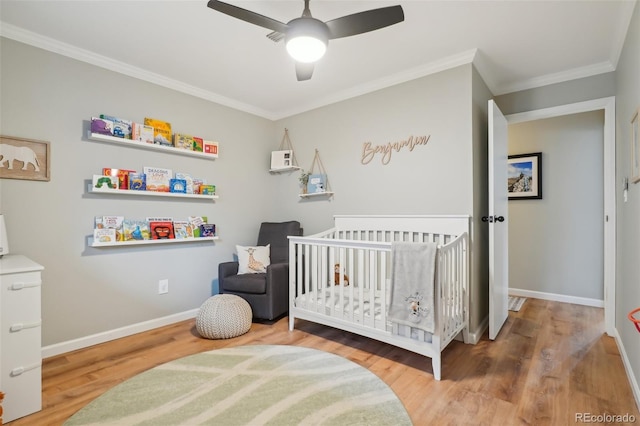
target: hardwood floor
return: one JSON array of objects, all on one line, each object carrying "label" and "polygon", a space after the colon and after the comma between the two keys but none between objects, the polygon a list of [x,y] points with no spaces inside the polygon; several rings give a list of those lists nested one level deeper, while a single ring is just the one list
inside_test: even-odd
[{"label": "hardwood floor", "polygon": [[435,381],[432,376],[430,359],[379,342],[308,322],[298,321],[295,332],[288,332],[286,317],[272,324],[254,323],[248,334],[228,340],[209,340],[198,337],[194,319],[69,353],[45,359],[43,363],[43,411],[8,423],[13,426],[26,425],[59,425],[90,401],[117,384],[149,368],[190,354],[230,346],[260,344],[280,344],[310,347],[341,355],[369,369],[387,383],[399,397],[416,425],[574,425],[580,413],[619,415],[630,414],[640,424],[640,416],[615,341],[604,334],[603,309],[532,299],[528,299],[520,312],[510,312],[508,320],[495,342],[489,341],[486,334],[476,346],[455,341],[443,353],[442,381]]}]

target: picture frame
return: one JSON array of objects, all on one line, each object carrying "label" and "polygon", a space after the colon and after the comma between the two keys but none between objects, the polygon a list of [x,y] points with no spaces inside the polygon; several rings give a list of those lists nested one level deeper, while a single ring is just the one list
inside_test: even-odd
[{"label": "picture frame", "polygon": [[508,200],[525,199],[542,199],[542,152],[514,155],[508,156]]},{"label": "picture frame", "polygon": [[42,181],[50,181],[50,143],[46,141],[35,140],[15,137],[0,135],[0,178]]},{"label": "picture frame", "polygon": [[633,184],[640,182],[640,112],[640,106],[635,112],[631,120],[631,133],[630,137],[631,151],[631,175],[630,179]]}]

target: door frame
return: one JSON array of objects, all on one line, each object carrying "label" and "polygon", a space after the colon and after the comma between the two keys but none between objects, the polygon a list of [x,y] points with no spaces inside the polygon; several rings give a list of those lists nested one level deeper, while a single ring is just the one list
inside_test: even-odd
[{"label": "door frame", "polygon": [[616,202],[615,193],[616,187],[615,164],[615,96],[535,110],[520,113],[505,115],[508,124],[512,124],[592,111],[604,110],[603,142],[603,180],[604,192],[603,196],[604,212],[604,245],[603,249],[604,261],[604,312],[605,332],[611,336],[615,335],[615,328],[616,252]]}]

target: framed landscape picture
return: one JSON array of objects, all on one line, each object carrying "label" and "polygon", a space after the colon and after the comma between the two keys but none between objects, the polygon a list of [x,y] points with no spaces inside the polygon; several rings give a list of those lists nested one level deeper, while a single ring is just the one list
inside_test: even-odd
[{"label": "framed landscape picture", "polygon": [[531,153],[527,154],[512,155],[508,157],[508,197],[510,200],[515,199],[542,199],[542,174],[541,153]]}]

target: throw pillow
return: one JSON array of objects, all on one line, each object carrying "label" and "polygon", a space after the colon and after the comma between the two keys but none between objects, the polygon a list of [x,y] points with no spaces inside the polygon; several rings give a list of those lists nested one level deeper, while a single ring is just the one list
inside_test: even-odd
[{"label": "throw pillow", "polygon": [[239,267],[238,274],[261,273],[265,273],[267,265],[270,265],[270,245],[265,246],[236,246],[238,257]]}]

